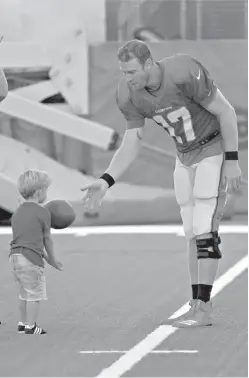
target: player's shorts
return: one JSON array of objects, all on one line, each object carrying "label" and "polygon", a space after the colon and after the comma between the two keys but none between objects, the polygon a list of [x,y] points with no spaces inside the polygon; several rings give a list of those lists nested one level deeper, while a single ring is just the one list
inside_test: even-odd
[{"label": "player's shorts", "polygon": [[46,290],[46,282],[45,280],[44,269],[36,265],[35,265],[20,253],[10,255],[10,262],[12,266],[13,275],[15,280],[18,285],[19,289],[19,297],[21,300],[32,301],[39,301],[47,299]]},{"label": "player's shorts", "polygon": [[[221,178],[222,174],[222,169],[224,161],[224,152],[204,157],[203,150],[195,151],[197,159],[191,166],[184,164],[177,156],[174,174],[174,180],[175,192],[177,201],[180,206],[185,235],[189,238],[208,233],[218,231],[220,221],[224,214],[225,207],[227,200],[227,196],[226,187],[223,186]],[[208,153],[204,151],[206,155]]]}]

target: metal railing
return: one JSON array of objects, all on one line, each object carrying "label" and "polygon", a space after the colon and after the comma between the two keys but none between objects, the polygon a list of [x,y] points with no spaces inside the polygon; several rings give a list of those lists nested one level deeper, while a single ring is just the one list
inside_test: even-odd
[{"label": "metal railing", "polygon": [[[137,28],[142,27],[146,27],[151,31],[163,35],[164,39],[188,39],[192,40],[205,39],[247,39],[248,31],[248,20],[247,22],[248,7],[247,0],[121,0],[119,8],[117,9],[118,29],[118,40],[123,41],[131,38]],[[109,0],[110,7],[117,0]]]}]

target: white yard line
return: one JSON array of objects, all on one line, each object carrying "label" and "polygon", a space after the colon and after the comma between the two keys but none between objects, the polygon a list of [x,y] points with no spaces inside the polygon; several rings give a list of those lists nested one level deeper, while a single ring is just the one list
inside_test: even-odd
[{"label": "white yard line", "polygon": [[[181,225],[136,225],[134,226],[104,226],[82,227],[70,227],[66,229],[62,230],[52,230],[52,234],[57,235],[73,235],[77,237],[82,237],[90,235],[97,235],[120,234],[175,234],[183,237],[183,229]],[[220,234],[248,234],[248,225],[221,225],[219,231]],[[0,235],[12,235],[11,227],[0,227]]]},{"label": "white yard line", "polygon": [[[198,353],[198,350],[153,350],[149,353],[154,354],[194,354]],[[128,352],[128,351],[110,350],[104,350],[96,351],[98,350],[93,350],[91,351],[81,351],[78,353],[83,354],[124,354]]]},{"label": "white yard line", "polygon": [[[123,354],[119,359],[108,368],[103,370],[96,378],[118,378],[131,369],[141,360],[150,353],[187,353],[187,351],[167,351],[153,350],[159,345],[168,338],[172,334],[179,330],[169,325],[161,325],[151,333],[145,337],[145,339],[140,342],[128,351],[115,351]],[[78,237],[83,237],[91,235],[136,234],[174,234],[178,236],[183,236],[183,229],[181,225],[137,225],[135,226],[121,226],[73,227],[63,230],[52,230],[52,234],[57,235],[70,235]],[[247,257],[244,257],[224,274],[215,281],[212,297],[216,295],[244,271],[247,269]],[[248,225],[220,225],[219,234],[248,234]],[[171,315],[170,319],[174,319],[187,311],[189,307],[187,302],[181,308]],[[0,227],[0,235],[11,235],[12,232],[10,227]],[[82,351],[79,353],[106,353],[103,351]],[[189,354],[198,352],[196,351],[188,351]],[[112,351],[106,351],[108,354]]]},{"label": "white yard line", "polygon": [[[96,378],[119,378],[124,374],[129,371],[140,361],[146,356],[150,353],[171,335],[180,329],[175,328],[170,325],[161,325],[148,335],[140,342],[123,355],[115,362],[109,367],[103,370]],[[247,269],[248,265],[248,258],[247,256],[243,258],[215,281],[213,291],[212,297],[216,296],[223,289],[237,277]],[[170,318],[174,318],[184,313],[188,307],[187,303],[173,314]]]}]

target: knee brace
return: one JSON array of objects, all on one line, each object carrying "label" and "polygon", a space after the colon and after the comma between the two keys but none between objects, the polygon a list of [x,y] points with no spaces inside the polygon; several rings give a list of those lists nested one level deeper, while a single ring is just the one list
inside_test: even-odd
[{"label": "knee brace", "polygon": [[[197,258],[199,259],[204,258],[208,258],[219,259],[223,257],[219,248],[219,244],[221,243],[221,240],[219,236],[217,231],[211,233],[213,237],[206,239],[202,239],[196,240],[197,250]],[[212,247],[212,251],[209,251],[209,247]]]}]

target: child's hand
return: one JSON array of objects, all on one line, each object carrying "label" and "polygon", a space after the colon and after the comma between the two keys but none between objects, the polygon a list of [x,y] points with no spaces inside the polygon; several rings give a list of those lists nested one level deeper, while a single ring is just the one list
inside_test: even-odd
[{"label": "child's hand", "polygon": [[64,267],[63,264],[56,260],[55,263],[54,267],[59,270],[62,271]]},{"label": "child's hand", "polygon": [[59,271],[63,270],[63,264],[58,261],[59,260],[54,260],[54,259],[52,260],[48,259],[47,261],[49,265],[50,265],[56,269],[61,270]]}]

